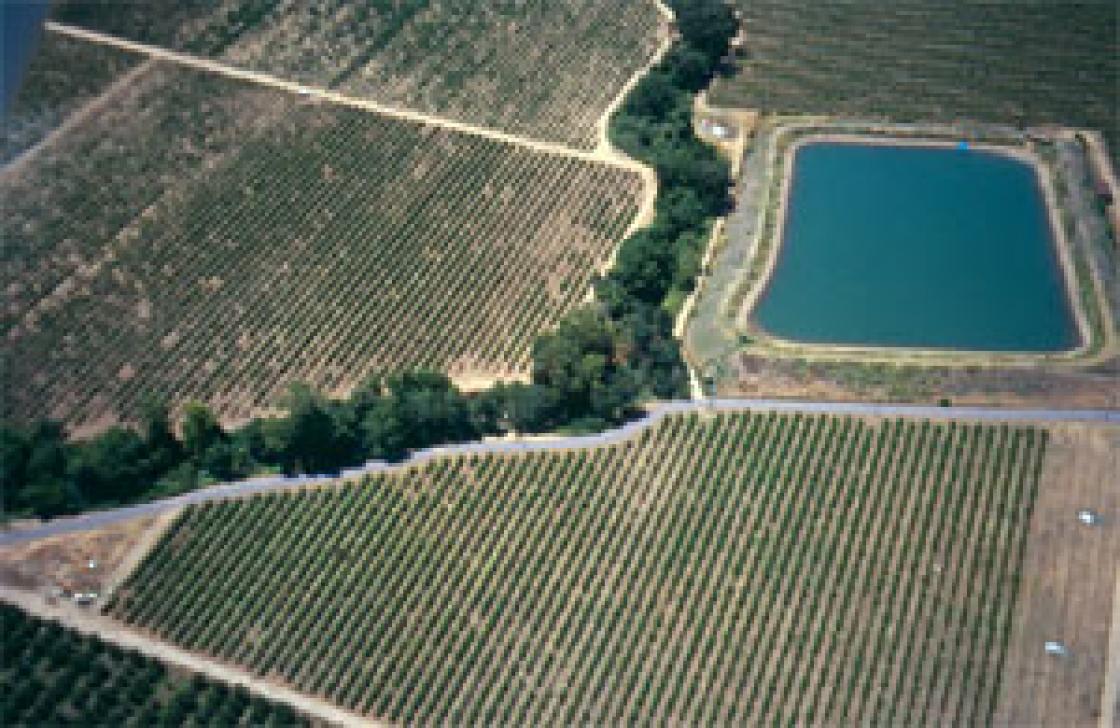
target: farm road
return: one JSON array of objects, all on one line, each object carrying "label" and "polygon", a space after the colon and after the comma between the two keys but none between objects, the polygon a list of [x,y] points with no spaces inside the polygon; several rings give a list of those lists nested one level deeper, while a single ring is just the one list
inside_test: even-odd
[{"label": "farm road", "polygon": [[[653,57],[630,79],[604,113],[598,124],[600,138],[596,150],[585,151],[564,145],[462,122],[436,115],[386,105],[367,99],[353,97],[326,89],[310,86],[267,74],[231,66],[212,60],[69,25],[49,21],[43,25],[47,31],[92,43],[104,45],[147,56],[151,60],[164,61],[314,99],[403,120],[524,147],[541,153],[564,156],[623,169],[639,175],[644,186],[639,208],[623,238],[652,222],[657,192],[657,179],[653,168],[614,148],[607,137],[607,121],[634,85],[663,57],[671,45],[671,38],[667,37]],[[673,18],[670,10],[659,0],[655,0],[658,10],[669,19]],[[613,267],[613,255],[606,267]]]},{"label": "farm road", "polygon": [[594,151],[584,151],[558,143],[550,142],[467,123],[431,114],[382,104],[372,100],[350,96],[326,89],[303,84],[264,73],[235,67],[220,62],[65,24],[49,21],[44,26],[46,30],[69,37],[144,55],[150,58],[272,88],[300,96],[358,109],[373,113],[520,146],[544,153],[570,157],[617,167],[636,172],[644,177],[653,175],[653,170],[641,163],[610,148],[600,148]]},{"label": "farm road", "polygon": [[375,461],[331,475],[262,477],[221,484],[156,501],[49,521],[43,524],[0,533],[0,547],[47,537],[96,529],[138,517],[159,515],[194,503],[245,497],[256,494],[297,488],[406,468],[440,457],[467,454],[512,454],[539,451],[580,449],[614,444],[633,436],[671,414],[688,413],[751,411],[890,417],[909,417],[997,422],[1076,422],[1120,425],[1120,410],[1009,409],[981,407],[940,407],[936,406],[755,399],[674,400],[653,405],[648,414],[619,428],[592,435],[487,441],[436,447],[414,453],[408,460],[397,464]]},{"label": "farm road", "polygon": [[240,668],[192,653],[136,631],[131,630],[108,618],[66,603],[55,606],[49,605],[37,594],[0,586],[0,600],[19,607],[30,614],[59,623],[82,634],[91,635],[121,648],[134,650],[166,664],[186,669],[231,686],[242,686],[254,693],[274,701],[286,704],[301,712],[334,725],[345,726],[376,726],[381,724],[369,718],[352,713],[320,698],[297,691],[275,682],[258,677]]}]

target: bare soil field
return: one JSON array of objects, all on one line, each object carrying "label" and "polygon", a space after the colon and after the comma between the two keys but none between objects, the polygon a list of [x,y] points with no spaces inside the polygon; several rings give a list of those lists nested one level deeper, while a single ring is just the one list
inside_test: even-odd
[{"label": "bare soil field", "polygon": [[975,405],[1106,409],[1120,407],[1120,362],[1113,361],[1094,367],[1080,370],[1052,368],[1040,365],[1014,368],[993,366],[938,367],[887,363],[863,363],[808,361],[742,353],[733,357],[730,376],[721,382],[720,393],[724,396],[762,397],[783,397],[799,399],[858,400],[889,402],[937,402],[945,398],[958,405]]},{"label": "bare soil field", "polygon": [[10,587],[46,593],[56,588],[67,594],[92,591],[101,594],[134,566],[145,546],[153,543],[152,534],[160,532],[172,519],[165,516],[158,518],[143,518],[94,531],[59,536],[19,545],[0,547],[0,584]]},{"label": "bare soil field", "polygon": [[[1064,425],[1051,428],[1051,437],[1027,541],[1016,612],[994,722],[1000,726],[1104,726],[1102,705],[1112,629],[1120,628],[1113,620],[1120,564],[1120,427]],[[1070,652],[1067,658],[1046,654],[1043,643],[1052,640],[1063,642]],[[1077,517],[1080,509],[1090,509],[1101,519],[1097,525],[1084,525]]]}]

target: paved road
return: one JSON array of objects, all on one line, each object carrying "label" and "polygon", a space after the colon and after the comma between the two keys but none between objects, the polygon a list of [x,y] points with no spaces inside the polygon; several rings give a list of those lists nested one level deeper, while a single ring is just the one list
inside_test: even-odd
[{"label": "paved road", "polygon": [[[407,461],[397,464],[375,461],[341,471],[341,477],[350,478],[372,473],[391,471],[447,455],[513,453],[584,448],[613,444],[630,437],[670,414],[709,411],[762,411],[819,413],[840,415],[893,416],[1009,422],[1071,422],[1120,424],[1120,410],[1007,409],[982,407],[940,407],[934,406],[756,399],[715,399],[698,401],[684,400],[655,404],[647,415],[616,429],[584,436],[485,441],[436,447],[414,453]],[[0,547],[45,537],[95,529],[141,516],[156,515],[191,504],[246,496],[336,480],[339,475],[289,477],[277,476],[253,478],[209,487],[158,501],[53,520],[38,526],[0,533]]]}]

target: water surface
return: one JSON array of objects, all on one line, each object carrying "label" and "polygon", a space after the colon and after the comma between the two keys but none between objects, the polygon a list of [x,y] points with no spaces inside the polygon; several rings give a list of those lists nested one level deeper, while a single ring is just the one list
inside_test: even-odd
[{"label": "water surface", "polygon": [[17,91],[33,52],[37,46],[42,24],[49,6],[48,0],[0,0],[0,68],[3,72],[0,76],[0,114],[6,113],[9,104]]},{"label": "water surface", "polygon": [[1052,352],[1075,348],[1079,337],[1057,258],[1049,217],[1033,167],[998,152],[936,147],[883,146],[853,143],[811,142],[796,151],[781,249],[773,275],[753,314],[755,322],[773,335],[802,342],[997,351]]}]

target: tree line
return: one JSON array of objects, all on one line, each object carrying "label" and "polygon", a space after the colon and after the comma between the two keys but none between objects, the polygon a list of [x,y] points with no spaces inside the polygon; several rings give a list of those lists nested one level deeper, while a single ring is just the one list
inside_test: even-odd
[{"label": "tree line", "polygon": [[674,313],[693,286],[713,220],[728,209],[729,167],[713,148],[696,138],[692,125],[692,96],[707,86],[721,66],[737,23],[723,0],[670,0],[680,37],[659,64],[636,85],[609,124],[612,143],[656,170],[659,186],[654,221],[622,242],[614,269],[594,282],[595,302],[572,311],[551,331],[538,336],[533,345],[531,383],[500,384],[472,396],[459,392],[443,373],[418,372],[371,378],[344,400],[332,400],[301,384],[293,385],[280,404],[287,414],[225,431],[210,410],[198,402],[185,405],[176,429],[163,402],[147,404],[136,427],[116,426],[88,440],[70,441],[60,424],[46,421],[27,426],[0,423],[0,473],[4,516],[53,516],[173,494],[213,481],[241,478],[269,468],[290,474],[332,472],[373,459],[400,460],[411,450],[490,435],[552,431],[592,432],[632,418],[642,401],[688,396],[687,369],[672,330]]}]

